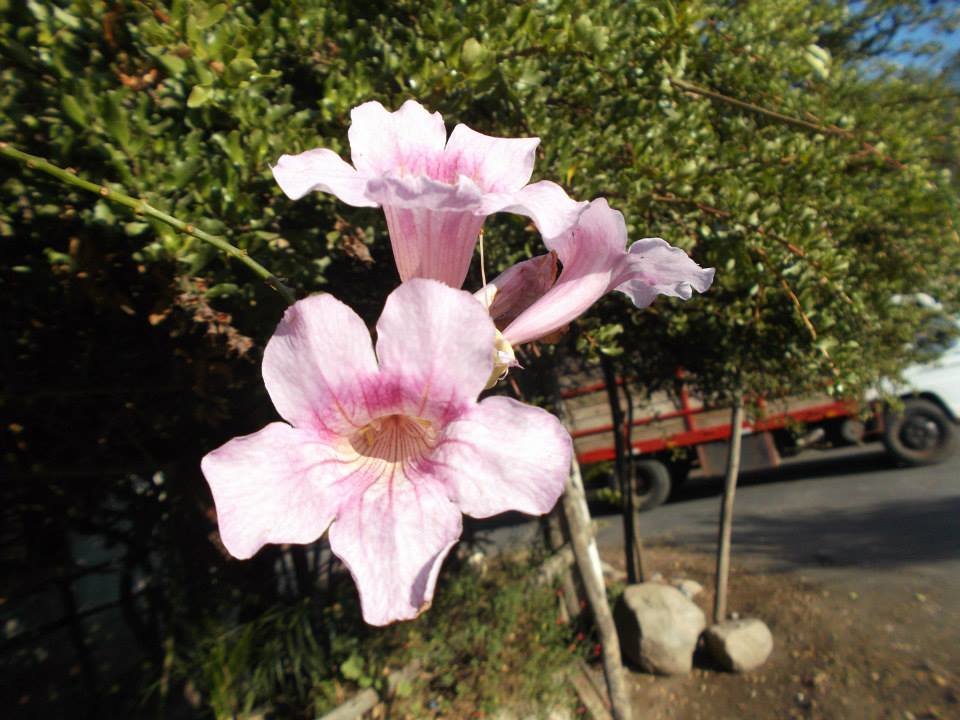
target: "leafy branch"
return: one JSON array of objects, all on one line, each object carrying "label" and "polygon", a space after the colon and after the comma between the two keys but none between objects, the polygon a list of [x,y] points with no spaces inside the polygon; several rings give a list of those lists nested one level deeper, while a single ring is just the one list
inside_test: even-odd
[{"label": "leafy branch", "polygon": [[206,232],[152,206],[142,199],[131,196],[103,185],[99,185],[79,177],[69,170],[61,168],[40,157],[19,151],[5,142],[0,142],[0,155],[13,159],[30,169],[37,170],[53,177],[62,182],[98,195],[108,200],[132,209],[135,214],[151,217],[170,226],[178,231],[207,243],[241,262],[262,278],[290,304],[297,301],[293,291],[278,278],[263,266],[248,255],[247,251],[236,247],[223,238]]},{"label": "leafy branch", "polygon": [[840,285],[836,281],[829,277],[820,264],[809,256],[807,252],[785,238],[761,226],[738,220],[732,212],[706,204],[690,198],[681,198],[671,194],[654,194],[647,196],[655,202],[669,204],[683,204],[695,207],[703,213],[717,218],[740,222],[746,228],[761,236],[771,238],[782,246],[795,256],[807,262],[819,273],[821,282],[830,284],[846,304],[852,305],[853,301]]},{"label": "leafy branch", "polygon": [[853,141],[858,142],[866,153],[875,155],[888,164],[899,170],[905,169],[905,165],[896,159],[886,155],[873,145],[860,139],[851,131],[832,125],[827,125],[798,118],[720,93],[680,79],[671,78],[669,82],[674,87],[685,92],[701,96],[728,104],[745,110],[771,118],[781,123],[813,131],[821,134],[834,136]]}]

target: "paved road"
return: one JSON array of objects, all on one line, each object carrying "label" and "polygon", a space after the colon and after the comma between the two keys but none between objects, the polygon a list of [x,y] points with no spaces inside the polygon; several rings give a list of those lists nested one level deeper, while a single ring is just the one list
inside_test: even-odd
[{"label": "paved road", "polygon": [[[858,449],[803,453],[778,469],[745,475],[737,492],[734,531],[734,560],[747,557],[767,563],[772,569],[797,570],[817,581],[848,588],[911,591],[932,588],[944,604],[960,612],[960,455],[941,465],[922,468],[897,468],[877,444]],[[667,504],[640,516],[642,534],[648,540],[669,540],[691,548],[711,551],[715,548],[722,479],[692,477]],[[536,525],[506,518],[503,526],[482,533],[498,546],[528,542],[536,536]],[[622,528],[618,515],[598,518],[598,542],[603,546],[622,545]]]},{"label": "paved road", "polygon": [[[876,445],[860,449],[804,453],[777,470],[746,475],[737,491],[733,542],[735,556],[759,558],[775,569],[802,570],[802,574],[837,585],[881,588],[936,587],[950,605],[960,610],[960,455],[941,465],[919,468],[897,468]],[[691,478],[671,503],[640,516],[642,534],[648,538],[667,539],[695,549],[712,550],[715,546],[722,480]],[[600,545],[622,544],[620,522],[609,522],[597,532]]]}]

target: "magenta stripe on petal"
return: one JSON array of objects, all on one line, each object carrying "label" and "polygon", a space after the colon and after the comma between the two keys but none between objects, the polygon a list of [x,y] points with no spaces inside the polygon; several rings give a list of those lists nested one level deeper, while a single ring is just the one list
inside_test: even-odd
[{"label": "magenta stripe on petal", "polygon": [[395,260],[401,280],[405,282],[414,278],[424,278],[437,280],[453,288],[460,288],[467,276],[475,245],[485,219],[470,212],[448,212],[418,208],[401,208],[384,206],[385,213]]}]

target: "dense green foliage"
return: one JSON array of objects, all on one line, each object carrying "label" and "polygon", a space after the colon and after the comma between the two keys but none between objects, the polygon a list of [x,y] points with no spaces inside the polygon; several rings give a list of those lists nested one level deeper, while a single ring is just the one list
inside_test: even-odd
[{"label": "dense green foliage", "polygon": [[[904,363],[899,347],[914,334],[916,312],[890,304],[892,295],[926,290],[955,310],[958,300],[956,85],[921,71],[902,73],[876,64],[889,26],[927,16],[924,2],[835,3],[782,0],[761,2],[453,1],[359,3],[342,0],[134,3],[0,1],[0,140],[143,198],[238,245],[302,293],[328,289],[372,321],[397,279],[380,211],[352,209],[320,194],[293,204],[280,193],[268,171],[279,155],[322,145],[345,154],[350,108],[373,98],[393,109],[409,97],[485,133],[543,138],[535,176],[560,181],[578,200],[603,195],[626,215],[632,237],[660,235],[719,271],[713,291],[687,304],[660,299],[650,312],[629,312],[623,297],[611,297],[580,330],[587,343],[620,343],[648,383],[671,377],[678,362],[696,371],[709,392],[724,393],[736,382],[775,393],[831,378],[853,389]],[[61,698],[103,695],[120,676],[123,690],[183,688],[183,669],[222,649],[213,641],[222,631],[263,632],[256,618],[293,618],[322,570],[303,549],[267,549],[249,563],[228,562],[218,547],[198,458],[230,437],[254,431],[274,416],[259,380],[258,355],[284,307],[280,298],[240,265],[230,264],[206,245],[5,161],[0,193],[0,274],[3,289],[2,414],[5,527],[10,547],[2,568],[5,585],[19,585],[2,610],[37,632],[70,608],[78,536],[106,537],[111,554],[106,580],[119,586],[118,606],[143,666],[100,652],[96,633],[81,620],[55,627],[61,635],[26,634],[4,660],[25,677],[48,677]],[[487,225],[488,272],[542,248],[534,229],[519,218],[496,217]],[[288,698],[303,668],[256,676]],[[46,587],[60,588],[63,605],[48,609],[34,598]],[[308,647],[307,629],[290,620],[291,643]],[[311,662],[338,663],[331,640]],[[476,266],[467,285],[480,285]]]},{"label": "dense green foliage", "polygon": [[200,628],[184,657],[173,666],[179,679],[220,718],[232,718],[266,707],[295,716],[306,708],[313,717],[328,711],[354,692],[371,687],[384,692],[390,672],[413,667],[417,671],[394,687],[392,710],[398,717],[467,717],[477,711],[493,714],[506,701],[525,711],[570,703],[571,696],[564,684],[572,652],[580,656],[593,650],[586,634],[558,621],[559,601],[554,588],[537,580],[538,557],[497,562],[484,561],[484,568],[446,574],[445,589],[429,612],[415,621],[380,630],[362,627],[357,606],[344,592],[344,584],[328,590],[322,603],[306,598],[300,602],[278,607],[246,620],[220,619]]}]

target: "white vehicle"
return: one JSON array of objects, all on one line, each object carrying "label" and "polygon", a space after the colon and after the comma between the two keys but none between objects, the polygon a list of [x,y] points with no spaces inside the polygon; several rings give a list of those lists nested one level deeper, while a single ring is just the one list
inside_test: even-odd
[{"label": "white vehicle", "polygon": [[[917,465],[941,462],[955,452],[960,444],[960,338],[954,337],[944,341],[937,339],[934,324],[932,337],[924,341],[933,352],[943,352],[936,361],[909,367],[903,374],[905,385],[898,385],[893,391],[904,401],[901,411],[887,410],[884,414],[883,442],[890,453],[906,463]],[[947,319],[940,317],[940,323],[950,323]]]}]

